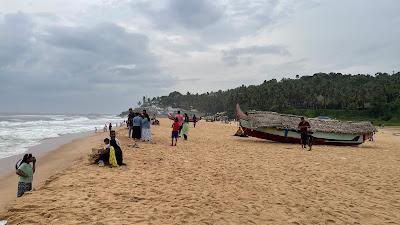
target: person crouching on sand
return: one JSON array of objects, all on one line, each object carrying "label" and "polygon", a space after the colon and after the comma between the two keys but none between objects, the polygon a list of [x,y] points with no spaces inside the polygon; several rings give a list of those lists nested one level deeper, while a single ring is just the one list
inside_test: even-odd
[{"label": "person crouching on sand", "polygon": [[[35,172],[36,160],[35,156],[34,158],[31,154],[25,154],[21,162],[21,163],[16,171],[16,174],[19,175],[19,179],[17,193],[17,197],[21,197],[25,192],[32,191],[32,185],[33,175]],[[30,162],[31,163],[33,164],[31,166]]]},{"label": "person crouching on sand", "polygon": [[[176,146],[180,128],[181,126],[179,122],[178,118],[175,118],[174,123],[172,125],[171,146],[175,146]],[[175,140],[175,145],[174,144],[174,138]]]},{"label": "person crouching on sand", "polygon": [[[127,164],[123,163],[123,156],[122,151],[120,147],[117,143],[115,139],[113,140],[114,139],[110,140],[110,160],[111,158],[111,151],[114,151],[116,161],[118,166],[126,165]],[[114,166],[114,165],[110,163],[110,164]]]}]

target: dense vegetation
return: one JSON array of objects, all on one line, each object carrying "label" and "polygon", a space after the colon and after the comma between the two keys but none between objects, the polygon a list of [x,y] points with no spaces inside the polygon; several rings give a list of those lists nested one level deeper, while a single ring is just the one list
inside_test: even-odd
[{"label": "dense vegetation", "polygon": [[193,108],[212,114],[218,112],[227,111],[229,116],[233,117],[236,103],[240,104],[243,110],[259,110],[274,111],[284,113],[300,114],[310,116],[316,116],[320,115],[329,116],[340,119],[365,119],[377,122],[377,123],[394,124],[400,122],[400,72],[395,74],[390,75],[386,73],[378,73],[374,76],[358,74],[359,75],[343,75],[339,73],[319,73],[312,76],[299,76],[295,79],[282,79],[280,82],[275,79],[265,81],[259,85],[242,86],[224,91],[220,90],[216,92],[197,94],[173,92],[166,96],[156,97],[151,100],[151,103],[163,107],[170,106],[188,109]]}]

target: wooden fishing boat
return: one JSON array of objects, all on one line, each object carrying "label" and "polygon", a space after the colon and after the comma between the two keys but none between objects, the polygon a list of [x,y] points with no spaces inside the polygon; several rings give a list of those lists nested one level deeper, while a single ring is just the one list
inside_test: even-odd
[{"label": "wooden fishing boat", "polygon": [[[301,116],[284,114],[280,114],[275,112],[257,111],[251,111],[247,113],[243,113],[238,103],[236,109],[237,117],[243,130],[246,135],[254,137],[278,142],[289,143],[301,143],[300,133],[298,129],[298,125],[300,121]],[[376,128],[369,122],[357,122],[319,119],[315,118],[304,118],[310,123],[311,127],[310,131],[313,138],[313,144],[334,145],[340,145],[344,146],[357,145],[361,144],[376,132]]]}]

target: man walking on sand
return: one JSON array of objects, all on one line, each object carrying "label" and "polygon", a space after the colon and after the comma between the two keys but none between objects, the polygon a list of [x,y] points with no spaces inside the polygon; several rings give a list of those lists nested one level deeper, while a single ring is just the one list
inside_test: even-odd
[{"label": "man walking on sand", "polygon": [[180,115],[180,111],[179,110],[175,116],[176,120],[177,119],[180,126],[179,132],[179,134],[182,129],[182,126],[184,121],[184,117],[181,113]]},{"label": "man walking on sand", "polygon": [[301,120],[298,126],[299,131],[300,129],[301,138],[301,142],[302,148],[306,148],[307,145],[309,145],[310,147],[309,151],[310,149],[311,151],[311,143],[309,143],[309,132],[310,126],[309,122],[305,121],[304,117],[301,117]]}]

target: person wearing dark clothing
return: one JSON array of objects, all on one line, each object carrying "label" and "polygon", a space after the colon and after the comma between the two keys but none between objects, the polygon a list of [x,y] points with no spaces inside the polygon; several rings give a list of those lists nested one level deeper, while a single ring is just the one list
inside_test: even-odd
[{"label": "person wearing dark clothing", "polygon": [[110,142],[110,139],[109,138],[105,138],[104,141],[105,147],[105,151],[102,153],[97,161],[98,163],[101,160],[105,164],[109,164],[108,161],[109,163],[110,150],[109,146]]},{"label": "person wearing dark clothing", "polygon": [[196,127],[197,119],[196,115],[193,115],[193,121],[194,129]]},{"label": "person wearing dark clothing", "polygon": [[121,166],[121,165],[125,165],[127,164],[123,163],[123,155],[122,151],[120,147],[117,143],[115,139],[111,139],[113,140],[110,140],[110,146],[112,146],[113,147],[115,151],[115,155],[117,162],[117,164]]},{"label": "person wearing dark clothing", "polygon": [[132,109],[133,108],[129,108],[129,112],[127,121],[127,125],[129,129],[128,130],[128,136],[129,138],[133,138],[133,119],[135,115]]},{"label": "person wearing dark clothing", "polygon": [[135,113],[135,117],[133,119],[133,138],[139,140],[141,139],[141,131],[142,117],[138,114],[140,113]]},{"label": "person wearing dark clothing", "polygon": [[309,145],[311,151],[311,143],[309,143],[309,132],[310,126],[309,122],[305,121],[304,117],[301,117],[301,120],[298,126],[299,131],[300,129],[301,138],[301,142],[302,148],[306,148],[307,145]]},{"label": "person wearing dark clothing", "polygon": [[113,124],[109,123],[109,131],[111,134],[112,126],[112,125]]}]

